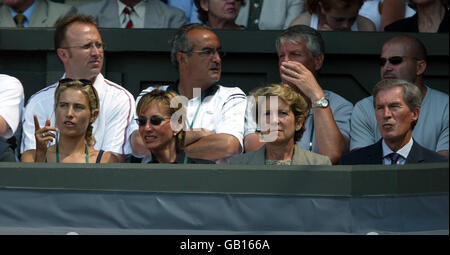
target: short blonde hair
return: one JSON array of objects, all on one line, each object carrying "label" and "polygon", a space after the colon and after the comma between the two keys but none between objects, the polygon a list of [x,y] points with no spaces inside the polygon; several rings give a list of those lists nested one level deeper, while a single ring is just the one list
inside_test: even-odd
[{"label": "short blonde hair", "polygon": [[[256,106],[258,106],[258,96],[276,96],[280,99],[284,101],[290,108],[294,115],[295,119],[295,124],[302,120],[305,121],[309,113],[308,105],[302,95],[293,90],[289,85],[285,84],[272,84],[259,88],[250,94],[255,97]],[[301,129],[295,132],[294,137],[294,141],[299,141],[301,138],[305,130],[304,126],[303,124]],[[257,113],[262,112],[257,109]]]},{"label": "short blonde hair", "polygon": [[[159,89],[155,89],[141,97],[136,108],[136,113],[139,117],[148,107],[153,101],[157,102],[162,108],[164,112],[167,116],[171,116],[176,112],[180,110],[185,111],[185,110],[180,103],[177,108],[172,108],[170,107],[172,99],[178,96],[174,91],[166,91]],[[182,129],[176,136],[176,146],[178,152],[184,148],[184,141],[185,133]]]}]

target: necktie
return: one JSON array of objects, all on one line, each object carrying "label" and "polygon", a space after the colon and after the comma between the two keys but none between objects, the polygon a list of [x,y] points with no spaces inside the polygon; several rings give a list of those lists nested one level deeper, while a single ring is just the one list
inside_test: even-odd
[{"label": "necktie", "polygon": [[400,157],[400,155],[394,152],[394,153],[389,154],[388,157],[389,157],[391,161],[391,165],[393,165],[397,164],[397,162]]},{"label": "necktie", "polygon": [[127,19],[128,17],[128,21],[125,27],[127,29],[133,28],[133,23],[131,19],[131,13],[134,11],[132,7],[128,7],[128,6],[124,8],[123,12],[126,16]]},{"label": "necktie", "polygon": [[20,28],[24,28],[24,24],[26,17],[22,14],[21,13],[17,14],[14,18],[14,22],[15,21],[17,27]]}]

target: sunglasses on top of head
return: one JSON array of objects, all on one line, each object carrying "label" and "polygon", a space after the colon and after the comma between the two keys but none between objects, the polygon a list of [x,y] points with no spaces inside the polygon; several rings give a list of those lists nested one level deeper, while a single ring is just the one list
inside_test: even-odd
[{"label": "sunglasses on top of head", "polygon": [[91,81],[90,81],[86,79],[76,79],[68,78],[64,78],[59,81],[60,84],[64,83],[75,82],[77,81],[82,83],[83,87],[84,86],[92,85]]},{"label": "sunglasses on top of head", "polygon": [[150,119],[146,119],[148,118],[144,116],[140,116],[136,119],[135,119],[138,125],[140,126],[144,126],[146,125],[148,120],[149,120],[151,125],[157,126],[161,124],[165,119],[169,119],[158,115],[154,115],[150,117]]},{"label": "sunglasses on top of head", "polygon": [[[395,65],[401,64],[403,62],[404,58],[407,58],[407,56],[391,56],[393,57],[385,58],[381,57],[379,60],[379,64],[380,66],[384,66],[386,64],[387,60],[390,64]],[[418,58],[412,57],[410,57],[416,60],[420,60]]]}]

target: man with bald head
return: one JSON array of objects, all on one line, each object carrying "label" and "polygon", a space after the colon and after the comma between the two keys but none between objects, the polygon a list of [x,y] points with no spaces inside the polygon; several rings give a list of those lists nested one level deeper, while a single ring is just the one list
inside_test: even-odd
[{"label": "man with bald head", "polygon": [[[380,73],[381,79],[402,79],[412,83],[418,87],[421,92],[422,100],[421,113],[416,126],[412,133],[413,139],[426,148],[448,157],[449,145],[449,95],[431,88],[424,84],[423,78],[427,65],[427,56],[426,49],[422,42],[416,38],[404,35],[400,35],[392,38],[383,44],[380,59]],[[373,107],[373,97],[371,96],[360,100],[354,107],[351,119],[351,136],[350,149],[353,150],[367,146],[378,141],[381,137],[377,124]]]}]

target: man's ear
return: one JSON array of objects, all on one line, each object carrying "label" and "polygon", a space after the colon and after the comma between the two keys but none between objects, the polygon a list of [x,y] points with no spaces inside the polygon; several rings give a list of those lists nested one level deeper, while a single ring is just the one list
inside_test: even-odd
[{"label": "man's ear", "polygon": [[416,63],[416,75],[419,76],[423,75],[426,69],[426,66],[427,64],[425,60],[417,60]]},{"label": "man's ear", "polygon": [[207,0],[200,0],[200,6],[204,11],[208,12],[209,10],[209,4]]},{"label": "man's ear", "polygon": [[325,54],[321,53],[317,56],[313,57],[314,58],[315,70],[316,72],[320,70],[323,64],[324,59],[324,55]]},{"label": "man's ear", "polygon": [[412,112],[412,119],[413,121],[417,121],[419,117],[420,112],[420,108],[418,107],[413,111]]},{"label": "man's ear", "polygon": [[60,59],[64,64],[69,57],[68,54],[68,51],[65,49],[59,48],[57,50],[57,54]]},{"label": "man's ear", "polygon": [[176,58],[179,66],[181,63],[185,63],[186,62],[186,58],[185,54],[181,52],[177,52],[176,54]]}]

